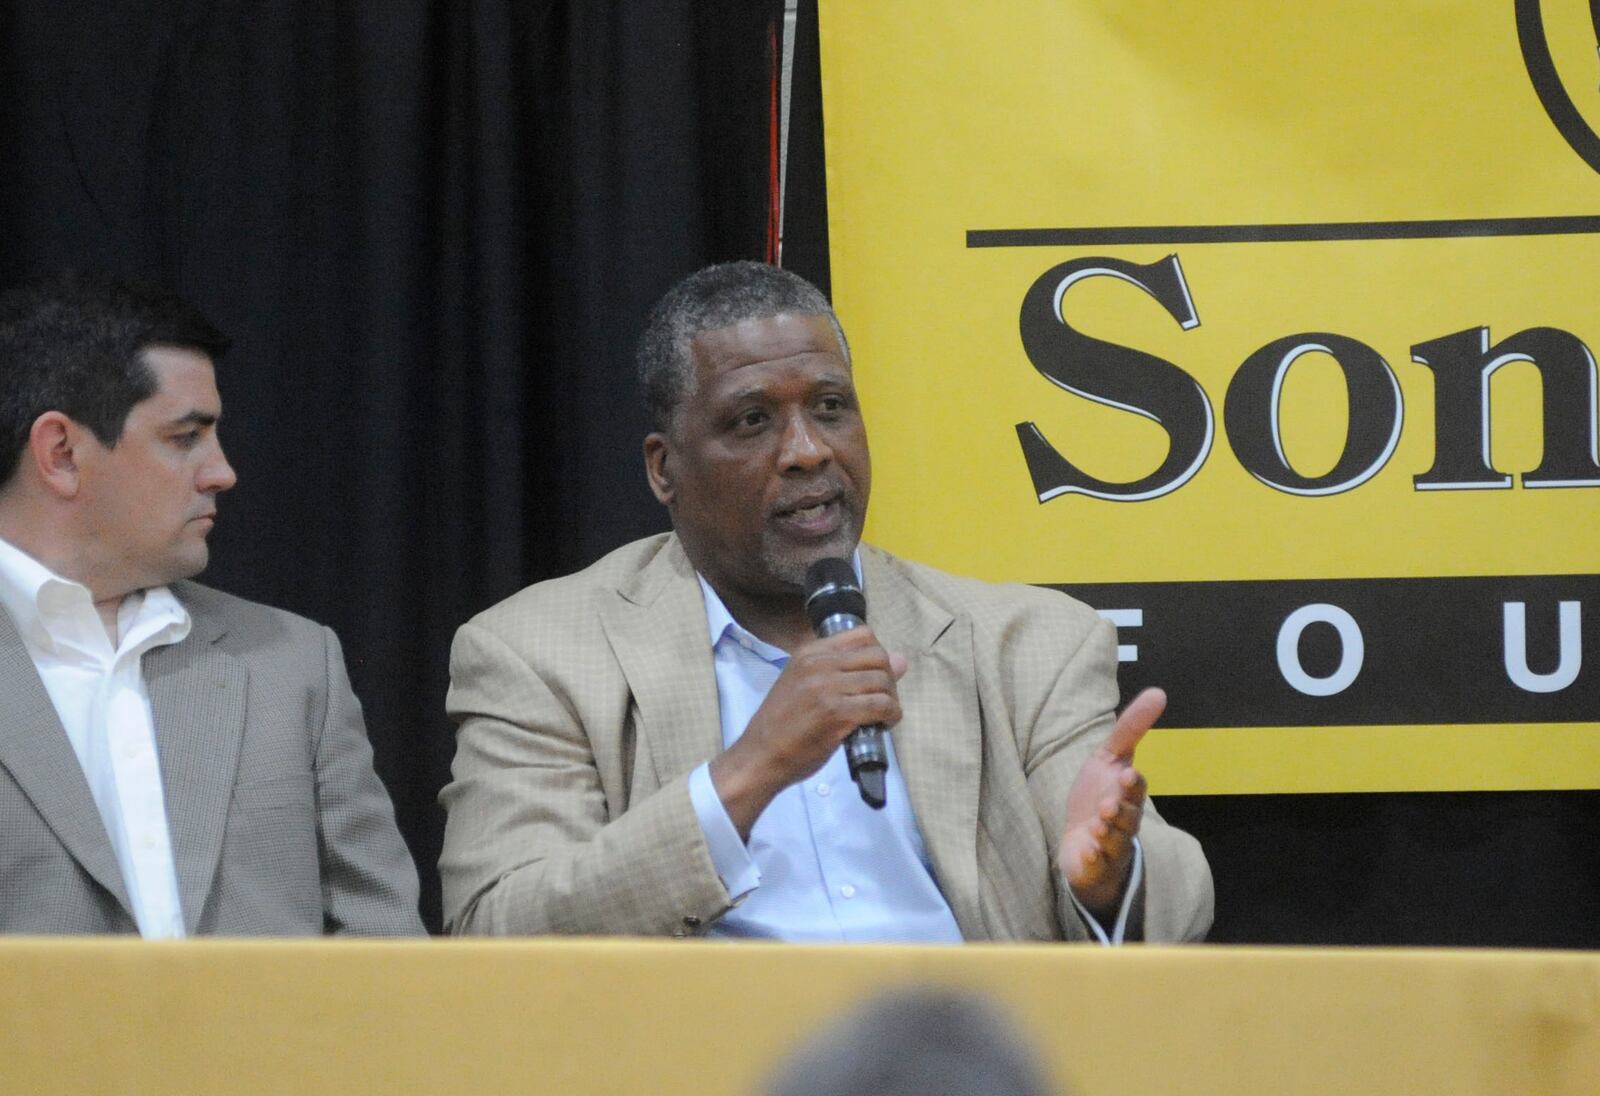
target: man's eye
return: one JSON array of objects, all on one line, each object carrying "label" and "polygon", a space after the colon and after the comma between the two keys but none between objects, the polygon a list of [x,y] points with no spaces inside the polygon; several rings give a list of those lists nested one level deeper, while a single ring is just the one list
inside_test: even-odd
[{"label": "man's eye", "polygon": [[753,429],[763,424],[767,418],[765,412],[758,409],[751,409],[740,414],[735,421],[736,426],[743,429]]},{"label": "man's eye", "polygon": [[846,410],[849,406],[848,402],[844,397],[837,395],[829,395],[821,398],[818,402],[819,410],[826,413],[836,413]]},{"label": "man's eye", "polygon": [[180,448],[189,449],[195,447],[201,439],[201,432],[198,430],[190,430],[174,436],[173,440]]}]

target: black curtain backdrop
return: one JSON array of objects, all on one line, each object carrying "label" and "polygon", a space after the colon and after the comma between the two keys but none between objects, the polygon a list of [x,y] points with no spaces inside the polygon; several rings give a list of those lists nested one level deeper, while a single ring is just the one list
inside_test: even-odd
[{"label": "black curtain backdrop", "polygon": [[0,16],[0,285],[65,265],[147,277],[194,299],[236,342],[219,368],[224,442],[241,481],[223,501],[206,582],[327,622],[341,635],[383,777],[423,877],[424,917],[438,928],[439,789],[447,779],[454,739],[443,711],[449,641],[461,621],[531,581],[577,569],[620,543],[667,526],[641,475],[645,421],[631,382],[631,346],[650,303],[678,277],[708,262],[766,253],[771,31],[782,5],[761,0],[654,0],[632,3],[405,0],[5,0]]}]

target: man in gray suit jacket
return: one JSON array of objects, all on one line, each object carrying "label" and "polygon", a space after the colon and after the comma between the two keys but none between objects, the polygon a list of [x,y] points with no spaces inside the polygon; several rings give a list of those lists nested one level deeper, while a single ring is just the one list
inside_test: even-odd
[{"label": "man in gray suit jacket", "polygon": [[223,934],[420,933],[416,873],[379,780],[336,638],[310,621],[185,581],[205,567],[218,496],[236,481],[216,435],[221,410],[212,364],[227,342],[200,314],[177,297],[106,279],[62,275],[0,296],[0,711],[0,931],[44,934],[138,932],[147,937]]},{"label": "man in gray suit jacket", "polygon": [[[1212,917],[1211,875],[1195,840],[1161,821],[1132,762],[1134,749],[1165,703],[1158,689],[1142,694],[1117,718],[1114,631],[1085,606],[1055,592],[959,579],[859,544],[870,485],[870,461],[844,336],[826,300],[800,278],[756,263],[704,269],[658,303],[640,345],[640,372],[656,428],[644,442],[646,474],[675,531],[623,547],[579,574],[533,586],[463,625],[455,643],[448,708],[460,725],[441,866],[447,922],[456,932],[702,934],[812,940],[1196,939]],[[804,577],[815,560],[850,559],[868,597],[871,625],[818,640],[806,618]],[[856,797],[839,744],[858,726],[892,726],[887,806],[876,811]]]}]

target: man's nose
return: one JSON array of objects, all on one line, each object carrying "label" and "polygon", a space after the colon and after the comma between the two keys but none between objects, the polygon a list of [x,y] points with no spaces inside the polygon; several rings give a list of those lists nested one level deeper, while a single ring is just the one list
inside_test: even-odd
[{"label": "man's nose", "polygon": [[797,413],[789,417],[784,430],[780,455],[781,466],[785,468],[811,468],[827,463],[832,457],[831,448],[812,422],[803,413]]},{"label": "man's nose", "polygon": [[218,443],[213,455],[202,468],[197,486],[203,491],[220,493],[233,487],[237,481],[237,475]]}]

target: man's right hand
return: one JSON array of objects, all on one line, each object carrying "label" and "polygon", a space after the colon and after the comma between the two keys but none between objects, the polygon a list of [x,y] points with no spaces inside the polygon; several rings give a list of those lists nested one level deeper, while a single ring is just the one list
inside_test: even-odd
[{"label": "man's right hand", "polygon": [[861,627],[823,639],[812,639],[794,650],[788,663],[739,739],[709,764],[711,780],[737,831],[746,841],[757,818],[778,793],[818,771],[851,731],[876,722],[892,728],[902,717],[895,683],[908,669],[905,657],[885,651],[869,628]]}]

